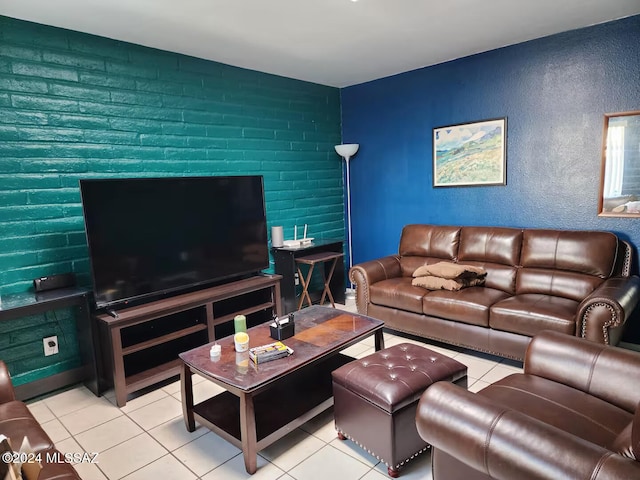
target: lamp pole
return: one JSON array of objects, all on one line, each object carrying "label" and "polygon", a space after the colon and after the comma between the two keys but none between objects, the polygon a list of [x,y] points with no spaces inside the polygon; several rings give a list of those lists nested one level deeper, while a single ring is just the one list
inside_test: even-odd
[{"label": "lamp pole", "polygon": [[347,198],[347,213],[348,235],[348,241],[349,263],[349,268],[353,267],[352,258],[352,236],[351,213],[351,209],[350,186],[350,157],[345,157],[346,169],[346,176]]},{"label": "lamp pole", "polygon": [[[359,144],[343,144],[341,145],[336,145],[335,149],[338,154],[344,158],[346,165],[346,176],[347,198],[347,219],[348,241],[349,269],[353,266],[352,257],[352,236],[351,213],[350,177],[350,158],[359,150]],[[351,288],[348,297],[353,297],[353,285],[349,279],[349,281]]]}]

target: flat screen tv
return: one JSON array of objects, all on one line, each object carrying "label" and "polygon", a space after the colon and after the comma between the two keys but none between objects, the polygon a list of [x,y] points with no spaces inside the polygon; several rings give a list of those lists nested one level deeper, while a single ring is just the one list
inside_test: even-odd
[{"label": "flat screen tv", "polygon": [[261,176],[212,176],[208,177],[96,179],[80,180],[80,187],[96,307],[101,308],[115,308],[128,304],[139,303],[194,287],[218,282],[259,272],[269,266],[263,180]]}]

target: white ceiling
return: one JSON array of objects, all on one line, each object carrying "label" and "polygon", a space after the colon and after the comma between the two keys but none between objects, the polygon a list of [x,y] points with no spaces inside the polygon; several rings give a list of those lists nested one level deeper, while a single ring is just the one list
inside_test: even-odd
[{"label": "white ceiling", "polygon": [[256,70],[331,86],[344,87],[556,33],[612,20],[640,13],[640,0],[265,0],[0,0],[0,14],[30,21],[89,33]]}]

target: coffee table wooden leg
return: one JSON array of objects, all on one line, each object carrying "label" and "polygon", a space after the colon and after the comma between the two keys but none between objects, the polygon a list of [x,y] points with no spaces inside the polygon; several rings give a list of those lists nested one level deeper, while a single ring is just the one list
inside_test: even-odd
[{"label": "coffee table wooden leg", "polygon": [[183,416],[186,428],[189,432],[193,432],[195,429],[195,423],[193,411],[194,402],[193,397],[192,372],[187,365],[183,363],[181,371],[181,393]]},{"label": "coffee table wooden leg", "polygon": [[256,472],[257,468],[257,440],[254,405],[252,395],[243,393],[240,397],[240,428],[242,448],[244,458],[245,466],[247,473],[252,474]]},{"label": "coffee table wooden leg", "polygon": [[374,336],[375,340],[375,351],[379,351],[385,348],[384,343],[384,338],[382,329],[380,329],[375,332]]}]

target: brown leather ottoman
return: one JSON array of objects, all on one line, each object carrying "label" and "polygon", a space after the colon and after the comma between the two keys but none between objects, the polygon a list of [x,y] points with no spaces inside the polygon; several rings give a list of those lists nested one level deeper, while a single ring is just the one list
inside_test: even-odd
[{"label": "brown leather ottoman", "polygon": [[417,403],[422,393],[434,382],[446,380],[467,388],[467,367],[456,360],[414,344],[402,343],[342,366],[333,372],[334,415],[336,428],[341,439],[349,438],[387,465],[390,477],[397,477],[400,468],[407,462],[429,447],[417,432],[415,420]]}]

